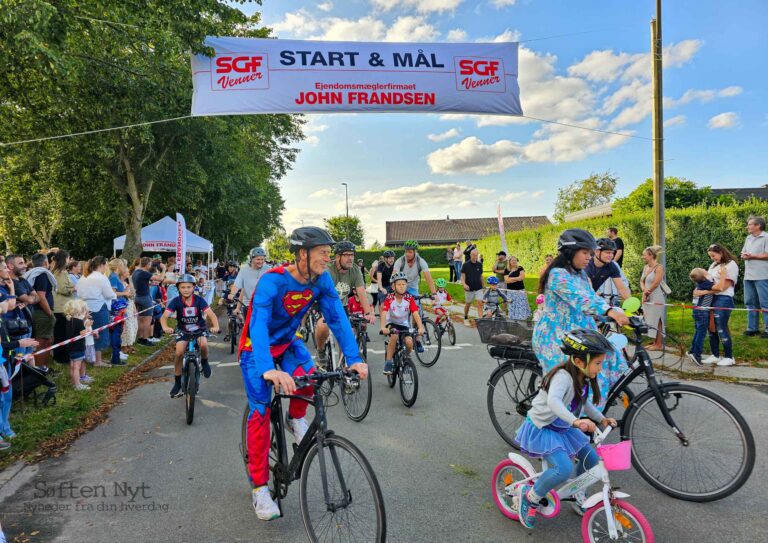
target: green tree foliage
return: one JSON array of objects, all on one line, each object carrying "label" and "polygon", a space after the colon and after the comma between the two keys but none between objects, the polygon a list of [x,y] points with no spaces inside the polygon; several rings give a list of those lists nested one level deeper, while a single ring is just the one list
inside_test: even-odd
[{"label": "green tree foliage", "polygon": [[[684,178],[672,177],[665,177],[664,183],[665,189],[665,208],[685,208],[700,205],[709,205],[715,203],[728,204],[734,202],[732,195],[717,196],[713,195],[711,187],[698,187],[695,182]],[[613,212],[622,214],[632,213],[653,208],[653,179],[647,179],[626,197],[616,199],[612,206]]]},{"label": "green tree foliage", "polygon": [[293,255],[290,250],[289,238],[285,230],[281,227],[277,227],[266,240],[265,245],[269,258],[276,261],[289,261],[293,260]]},{"label": "green tree foliage", "polygon": [[364,246],[364,230],[361,221],[357,216],[351,215],[347,218],[345,214],[325,219],[325,226],[328,231],[335,240],[348,240],[355,244],[361,250]]},{"label": "green tree foliage", "polygon": [[598,174],[593,172],[588,178],[576,181],[569,185],[558,189],[558,194],[552,219],[559,223],[563,221],[565,215],[594,206],[610,203],[614,195],[618,178],[609,172]]},{"label": "green tree foliage", "polygon": [[[279,220],[283,204],[276,182],[290,167],[298,151],[291,146],[302,137],[300,119],[284,114],[234,117],[194,118],[48,142],[6,147],[0,153],[0,182],[23,182],[36,172],[46,172],[46,181],[54,185],[63,199],[60,222],[53,234],[54,243],[59,232],[62,244],[71,248],[65,235],[81,229],[86,218],[94,225],[86,239],[74,240],[88,254],[110,247],[111,238],[127,231],[125,255],[131,258],[141,252],[140,228],[166,214],[183,213],[191,227],[213,241],[217,250],[241,252],[263,240]],[[0,64],[0,141],[14,141],[189,115],[192,90],[189,53],[212,54],[202,43],[206,35],[269,37],[270,30],[259,25],[259,14],[248,17],[235,8],[217,0],[103,0],[95,4],[74,1],[12,0],[0,2],[0,54],[7,61]],[[37,242],[33,234],[8,224],[3,233],[15,245]],[[11,210],[22,214],[26,207]]]},{"label": "green tree foliage", "polygon": [[382,248],[382,246],[378,240],[375,240],[372,244],[369,249],[374,250],[378,250]]}]

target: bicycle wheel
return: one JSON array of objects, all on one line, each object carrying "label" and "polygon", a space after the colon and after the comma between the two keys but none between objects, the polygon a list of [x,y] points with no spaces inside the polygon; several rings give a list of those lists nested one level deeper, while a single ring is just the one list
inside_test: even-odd
[{"label": "bicycle wheel", "polygon": [[384,502],[377,478],[366,458],[358,448],[345,438],[337,435],[329,435],[325,438],[323,453],[328,493],[331,503],[326,502],[321,474],[319,448],[316,442],[308,452],[302,467],[300,478],[300,506],[303,523],[309,540],[315,542],[334,541],[361,541],[382,542],[386,541],[386,518]]},{"label": "bicycle wheel", "polygon": [[[620,541],[646,543],[654,543],[654,537],[651,527],[644,515],[633,506],[622,500],[613,500],[610,513],[614,516],[616,528],[619,532]],[[583,541],[596,543],[610,540],[606,519],[605,505],[601,502],[590,509],[584,514],[582,521],[582,535]]]},{"label": "bicycle wheel", "polygon": [[314,348],[317,349],[317,341],[315,335],[315,320],[314,316],[310,313],[307,318],[307,334],[311,337],[312,343]]},{"label": "bicycle wheel", "polygon": [[186,364],[186,377],[185,400],[186,423],[191,426],[194,416],[195,402],[197,389],[197,385],[199,381],[199,372],[195,363],[190,359]]},{"label": "bicycle wheel", "polygon": [[632,440],[632,463],[643,478],[660,491],[677,499],[696,502],[707,502],[721,499],[735,492],[748,480],[755,462],[755,443],[750,428],[739,412],[728,402],[713,392],[694,386],[672,383],[661,388],[665,403],[676,426],[688,441],[684,445],[666,422],[651,390],[648,390],[638,397],[628,411],[624,428],[624,437]]},{"label": "bicycle wheel", "polygon": [[234,353],[237,347],[238,337],[238,326],[236,321],[230,320],[229,323],[229,330],[228,330],[230,338],[230,354]]},{"label": "bicycle wheel", "polygon": [[422,347],[424,352],[419,353],[418,346],[414,346],[414,350],[421,365],[428,367],[433,366],[437,361],[440,355],[441,349],[441,336],[438,332],[434,323],[431,319],[427,318],[423,322],[425,332],[420,341]]},{"label": "bicycle wheel", "polygon": [[514,440],[515,433],[524,420],[541,383],[542,377],[542,370],[537,364],[525,361],[505,362],[495,373],[493,373],[488,383],[487,402],[487,409],[493,425],[499,435],[510,445],[519,451],[519,447]]},{"label": "bicycle wheel", "polygon": [[517,487],[516,481],[521,481],[529,478],[532,474],[528,472],[526,468],[509,459],[504,459],[495,468],[491,480],[494,502],[501,513],[508,518],[515,520],[519,520],[519,506],[515,495]]},{"label": "bicycle wheel", "polygon": [[387,379],[388,385],[392,389],[395,385],[397,380],[398,369],[401,363],[400,361],[402,355],[396,350],[395,354],[393,358],[393,363],[394,367],[392,373],[387,375]]},{"label": "bicycle wheel", "polygon": [[[343,378],[338,382],[341,390],[341,397],[347,417],[356,422],[362,421],[367,415],[371,405],[372,391],[371,373],[369,372],[367,379],[348,385]],[[342,360],[342,365],[346,366],[346,360]],[[366,357],[360,352],[364,362]]]},{"label": "bicycle wheel", "polygon": [[449,317],[446,317],[446,329],[448,336],[449,342],[451,346],[455,346],[456,342],[456,334],[455,329]]},{"label": "bicycle wheel", "polygon": [[401,397],[404,405],[410,408],[414,405],[418,394],[418,376],[415,364],[413,362],[410,358],[405,358],[400,369],[400,385],[399,385]]}]

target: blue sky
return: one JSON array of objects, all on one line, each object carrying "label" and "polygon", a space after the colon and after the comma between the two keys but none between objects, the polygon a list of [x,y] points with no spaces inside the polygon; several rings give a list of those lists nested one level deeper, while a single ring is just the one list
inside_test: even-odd
[{"label": "blue sky", "polygon": [[[322,224],[322,218],[344,213],[344,181],[349,184],[350,212],[363,218],[367,243],[384,240],[384,221],[428,218],[493,216],[499,201],[505,215],[551,215],[558,188],[596,172],[610,170],[620,178],[617,193],[624,196],[651,174],[651,142],[514,118],[409,114],[361,114],[357,115],[312,115],[295,169],[280,182],[287,208],[283,218],[288,230],[301,224]],[[520,86],[524,114],[539,118],[650,137],[649,22],[655,12],[654,0],[356,0],[334,1],[264,0],[263,6],[244,6],[243,11],[262,10],[263,20],[280,38],[385,41],[520,41]],[[768,3],[758,0],[731,2],[703,0],[696,2],[665,2],[663,17],[666,175],[682,176],[712,187],[750,187],[768,183],[768,107],[766,103],[768,43]]]}]

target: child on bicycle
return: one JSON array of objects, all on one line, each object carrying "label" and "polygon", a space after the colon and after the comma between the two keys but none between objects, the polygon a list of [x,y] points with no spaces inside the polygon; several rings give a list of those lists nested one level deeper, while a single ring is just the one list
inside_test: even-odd
[{"label": "child on bicycle", "polygon": [[[390,329],[396,329],[403,335],[408,355],[413,351],[413,340],[409,335],[411,315],[417,328],[417,335],[424,335],[424,329],[419,313],[419,309],[413,297],[407,293],[407,276],[401,272],[394,272],[389,279],[394,291],[388,295],[381,306],[381,333],[387,337],[390,333]],[[387,343],[387,349],[385,357],[385,365],[383,373],[391,376],[394,368],[393,359],[396,347],[398,341],[392,340]]]},{"label": "child on bicycle", "polygon": [[487,283],[488,287],[483,294],[482,300],[484,305],[483,309],[485,318],[490,318],[499,315],[504,315],[500,307],[502,303],[508,303],[510,298],[501,290],[498,289],[499,279],[495,276],[491,276],[487,278]]},{"label": "child on bicycle", "polygon": [[[600,400],[600,390],[597,380],[605,355],[614,350],[613,345],[599,331],[588,329],[576,329],[564,334],[560,348],[569,358],[566,362],[555,367],[544,377],[540,390],[535,398],[524,422],[518,430],[515,439],[522,451],[531,457],[544,458],[549,467],[536,481],[534,485],[521,485],[518,490],[519,520],[528,529],[534,529],[537,506],[547,493],[566,482],[571,476],[574,456],[578,461],[578,475],[598,464],[598,457],[590,445],[589,438],[584,432],[596,432],[596,425],[593,419],[604,426],[609,425],[616,426],[616,420],[604,417],[596,407]],[[589,418],[578,418],[583,409]],[[589,388],[592,392],[592,402],[587,401]],[[577,504],[580,510],[580,497],[576,494]]]},{"label": "child on bicycle", "polygon": [[445,304],[454,301],[446,289],[446,280],[443,278],[439,278],[434,282],[437,289],[434,296],[434,301],[433,308],[436,315],[436,324],[439,324],[443,318],[447,318],[447,310],[442,306]]},{"label": "child on bicycle", "polygon": [[361,317],[364,315],[364,309],[361,302],[358,294],[356,290],[352,290],[350,297],[349,295],[348,301],[347,308],[350,315],[355,315]]},{"label": "child on bicycle", "polygon": [[[161,318],[161,325],[164,332],[171,335],[174,331],[168,325],[168,318],[174,313],[180,331],[188,333],[206,332],[206,317],[212,321],[212,333],[219,333],[219,325],[217,317],[204,298],[194,293],[196,281],[192,275],[184,274],[177,281],[179,296],[172,299],[168,304]],[[175,380],[169,396],[173,398],[182,396],[181,387],[182,359],[188,343],[187,341],[180,340],[176,342],[175,363]],[[211,374],[211,368],[208,361],[208,351],[207,338],[202,334],[197,340],[201,353],[201,360],[204,378],[209,378]]]}]

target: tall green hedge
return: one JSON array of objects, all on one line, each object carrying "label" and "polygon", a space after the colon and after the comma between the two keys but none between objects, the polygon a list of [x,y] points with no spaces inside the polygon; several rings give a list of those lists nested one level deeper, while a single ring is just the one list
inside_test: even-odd
[{"label": "tall green hedge", "polygon": [[[740,280],[743,276],[744,266],[738,257],[746,235],[746,222],[750,213],[768,217],[768,201],[750,200],[739,204],[666,210],[667,260],[667,280],[673,292],[672,297],[679,300],[689,299],[693,286],[689,278],[689,271],[695,267],[707,268],[711,262],[705,250],[711,243],[719,243],[729,249],[737,258],[740,269]],[[631,284],[633,292],[639,292],[639,282],[643,264],[641,253],[644,248],[652,244],[652,213],[648,211],[637,214],[589,219],[563,225],[550,225],[531,230],[511,233],[506,236],[508,253],[518,257],[523,267],[536,274],[543,265],[545,255],[555,253],[558,236],[566,228],[583,228],[593,233],[597,237],[604,237],[607,226],[615,226],[625,244],[624,271]],[[500,236],[493,236],[477,242],[481,253],[488,255],[494,255],[500,248]],[[744,291],[739,280],[737,298]]]},{"label": "tall green hedge", "polygon": [[[418,250],[420,256],[425,259],[429,266],[442,267],[448,266],[445,258],[447,246],[444,247],[423,247]],[[390,248],[385,247],[375,250],[357,250],[357,258],[362,258],[367,268],[371,263],[379,257],[383,252]],[[392,248],[397,257],[401,256],[405,251],[401,248]]]}]

